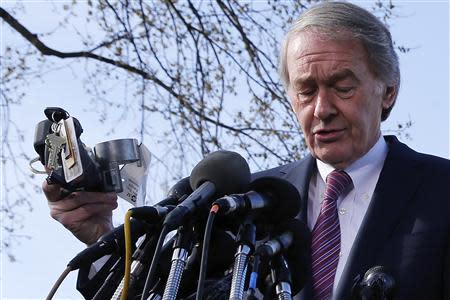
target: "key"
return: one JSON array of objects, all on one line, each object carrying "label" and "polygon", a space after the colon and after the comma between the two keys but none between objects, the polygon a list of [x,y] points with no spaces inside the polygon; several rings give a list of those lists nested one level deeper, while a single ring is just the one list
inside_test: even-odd
[{"label": "key", "polygon": [[62,161],[61,161],[66,182],[70,182],[74,180],[83,174],[83,165],[81,159],[81,155],[80,150],[78,146],[76,131],[75,127],[74,118],[70,117],[60,121],[61,126],[60,131],[60,135],[66,138],[66,144],[64,149],[62,149]]},{"label": "key", "polygon": [[63,131],[66,138],[67,142],[66,146],[63,152],[63,158],[64,162],[69,169],[75,166],[76,162],[77,164],[75,153],[75,148],[74,141],[76,144],[76,138],[74,138],[75,131],[73,127],[69,125],[69,122],[65,120],[66,121],[63,121],[64,130]]},{"label": "key", "polygon": [[54,170],[58,168],[59,166],[58,161],[58,157],[61,152],[62,148],[66,143],[66,139],[64,137],[60,136],[55,133],[53,133],[46,136],[45,143],[48,147],[48,150],[49,154],[47,164],[47,168]]}]

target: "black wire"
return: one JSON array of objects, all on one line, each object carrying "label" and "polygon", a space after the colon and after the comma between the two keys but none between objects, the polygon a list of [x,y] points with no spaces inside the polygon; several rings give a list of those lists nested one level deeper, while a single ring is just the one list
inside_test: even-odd
[{"label": "black wire", "polygon": [[145,283],[143,292],[141,296],[141,300],[146,300],[152,284],[153,283],[158,263],[160,255],[161,255],[161,249],[163,245],[168,230],[166,226],[163,226],[156,246],[153,258],[151,264]]},{"label": "black wire", "polygon": [[202,252],[200,269],[196,295],[196,300],[202,300],[205,279],[206,275],[208,255],[211,235],[214,221],[216,215],[216,211],[211,210],[208,216],[204,235]]}]

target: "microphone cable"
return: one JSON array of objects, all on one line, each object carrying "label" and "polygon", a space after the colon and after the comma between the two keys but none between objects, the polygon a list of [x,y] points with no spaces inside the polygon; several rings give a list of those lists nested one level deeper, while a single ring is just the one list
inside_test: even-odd
[{"label": "microphone cable", "polygon": [[[142,207],[132,208],[128,210],[125,216],[124,225],[125,254],[125,265],[123,283],[123,289],[121,295],[121,300],[126,300],[128,295],[129,284],[131,275],[132,255],[132,248],[131,223],[131,217],[141,218],[155,222],[159,222],[159,219],[163,217],[175,207],[171,205],[167,205],[164,209],[160,209],[156,207]],[[155,253],[154,260],[157,253],[159,261],[159,253],[161,249],[167,230],[164,225],[160,236],[158,242],[157,248],[155,249]],[[161,238],[162,238],[162,242],[160,243]],[[158,248],[159,244],[161,248]],[[153,267],[153,260],[152,265]]]},{"label": "microphone cable", "polygon": [[169,230],[167,226],[163,226],[157,243],[152,261],[146,279],[143,291],[141,296],[141,300],[146,300],[147,298],[147,294],[149,293],[154,276],[155,277],[157,265],[160,258],[162,246],[163,246],[165,238]]},{"label": "microphone cable", "polygon": [[53,286],[46,298],[46,300],[51,300],[60,286],[61,284],[67,276],[72,270],[71,266],[67,266],[67,267],[59,277]]},{"label": "microphone cable", "polygon": [[132,216],[133,212],[132,210],[128,210],[126,214],[125,213],[124,225],[124,229],[125,251],[125,262],[124,279],[124,283],[123,290],[121,296],[121,300],[126,300],[128,295],[128,291],[131,269],[131,256],[132,254],[131,235],[130,220]]},{"label": "microphone cable", "polygon": [[247,291],[246,300],[255,299],[257,299],[255,295],[256,294],[257,284],[258,280],[259,268],[261,261],[261,255],[257,252],[256,252],[253,257],[252,271],[250,275],[249,286]]},{"label": "microphone cable", "polygon": [[219,209],[219,205],[215,204],[211,208],[208,217],[207,221],[204,235],[203,244],[199,274],[196,296],[196,300],[202,300],[203,296],[204,284],[206,276],[209,248],[212,230],[215,217]]}]

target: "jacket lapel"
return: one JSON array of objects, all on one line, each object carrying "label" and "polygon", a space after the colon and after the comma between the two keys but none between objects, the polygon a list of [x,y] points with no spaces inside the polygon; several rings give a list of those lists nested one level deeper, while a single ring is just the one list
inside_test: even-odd
[{"label": "jacket lapel", "polygon": [[350,253],[335,295],[334,299],[350,299],[351,290],[355,277],[359,275],[362,276],[369,268],[373,267],[378,253],[385,242],[393,232],[402,215],[414,195],[415,189],[418,185],[420,178],[420,172],[417,171],[416,153],[405,145],[401,143],[394,137],[386,137],[389,149],[384,165],[375,189],[374,194],[362,224],[359,230]]},{"label": "jacket lapel", "polygon": [[[300,212],[297,218],[307,224],[307,209],[309,188],[309,184],[312,176],[315,171],[316,167],[315,159],[310,154],[300,161],[287,165],[283,168],[280,169],[280,176],[293,184],[298,190],[300,194],[302,203]],[[294,298],[296,300],[303,300],[312,299],[312,291],[310,277],[310,265],[311,267],[309,252],[306,256],[305,267],[305,272],[304,276],[308,279],[304,287]],[[308,244],[308,250],[310,247]]]},{"label": "jacket lapel", "polygon": [[287,165],[280,169],[280,177],[284,178],[295,186],[299,192],[301,197],[301,209],[299,215],[296,217],[306,223],[309,183],[316,166],[315,160],[311,155],[307,155],[304,159],[291,164]]}]

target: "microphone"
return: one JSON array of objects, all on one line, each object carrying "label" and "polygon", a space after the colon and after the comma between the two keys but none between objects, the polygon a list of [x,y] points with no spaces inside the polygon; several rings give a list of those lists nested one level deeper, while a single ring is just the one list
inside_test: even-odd
[{"label": "microphone", "polygon": [[223,150],[219,150],[208,155],[193,168],[190,177],[190,182],[191,186],[194,191],[188,197],[166,216],[163,224],[168,230],[172,230],[182,225],[185,219],[196,212],[197,210],[206,205],[209,200],[214,197],[219,197],[227,193],[236,192],[241,192],[247,189],[250,181],[250,172],[249,167],[244,158],[237,153]]},{"label": "microphone", "polygon": [[[233,264],[234,256],[234,252],[230,250],[235,248],[235,243],[234,237],[230,232],[220,229],[215,229],[211,237],[206,274],[205,291],[202,299],[207,300],[223,300],[227,299],[230,292],[231,280],[231,274],[227,272]],[[202,244],[196,243],[188,260],[185,271],[183,275],[177,298],[188,300],[195,300],[197,295],[196,290],[202,252]]]},{"label": "microphone", "polygon": [[[291,276],[292,281],[291,283],[292,295],[294,295],[304,287],[309,276],[308,264],[309,258],[310,233],[308,227],[301,221],[297,219],[290,219],[281,225],[277,235],[273,238],[260,245],[255,252],[255,260],[260,258],[264,262],[282,253],[287,262]],[[254,277],[253,287],[256,287],[256,278],[260,278],[263,280],[266,276],[268,270],[265,270],[262,264],[261,272],[262,276],[257,276],[259,266],[254,271],[252,275]],[[267,292],[271,293],[271,287],[268,287]],[[260,281],[259,284],[263,285],[265,281]]]},{"label": "microphone", "polygon": [[[124,248],[123,242],[124,240],[124,226],[123,224],[102,236],[98,241],[82,251],[67,264],[73,271],[85,265],[88,265],[105,255],[118,251],[123,252]],[[140,218],[140,217],[151,222],[158,221],[165,217],[170,210],[173,209],[172,205],[176,205],[180,198],[193,192],[190,184],[189,177],[185,177],[172,186],[167,195],[167,197],[153,206],[148,206],[133,208],[133,217]],[[141,236],[146,233],[146,229],[143,223],[135,219],[131,219],[130,223],[131,229],[131,235],[133,238],[133,244]]]},{"label": "microphone", "polygon": [[190,179],[189,177],[185,177],[177,182],[176,184],[171,187],[167,194],[167,197],[155,205],[156,206],[177,205],[179,200],[184,196],[186,195],[190,195],[193,191],[190,184]]},{"label": "microphone", "polygon": [[213,203],[219,206],[218,214],[236,216],[244,215],[252,211],[261,212],[262,216],[266,221],[270,219],[271,223],[279,222],[287,219],[294,218],[300,211],[301,200],[298,190],[289,182],[281,178],[268,176],[259,178],[250,183],[250,191],[246,193],[229,195],[219,199]]},{"label": "microphone", "polygon": [[257,248],[256,253],[260,255],[263,259],[267,259],[272,257],[288,249],[292,243],[293,241],[293,234],[291,230],[288,230],[283,233],[270,240],[265,242]]},{"label": "microphone", "polygon": [[190,182],[193,192],[167,215],[163,223],[162,229],[147,277],[141,299],[146,299],[148,295],[149,289],[153,284],[161,247],[165,236],[168,232],[177,228],[184,224],[186,220],[206,205],[211,198],[221,196],[229,192],[238,192],[243,191],[247,188],[250,181],[250,172],[249,167],[244,158],[237,153],[223,150],[220,150],[209,154],[195,166],[190,175]]},{"label": "microphone", "polygon": [[[92,263],[100,258],[105,255],[110,254],[116,251],[123,251],[124,247],[124,225],[122,224],[103,236],[98,241],[82,251],[73,258],[68,264],[72,271],[78,269],[81,267]],[[146,228],[143,223],[133,218],[130,223],[131,231],[134,242],[141,236],[146,233]]]},{"label": "microphone", "polygon": [[[384,300],[388,299],[391,295],[395,287],[395,281],[393,277],[384,266],[376,266],[369,269],[365,274],[361,281],[355,285],[356,289],[356,295],[357,299],[368,300]],[[355,290],[352,292],[355,293]]]}]

